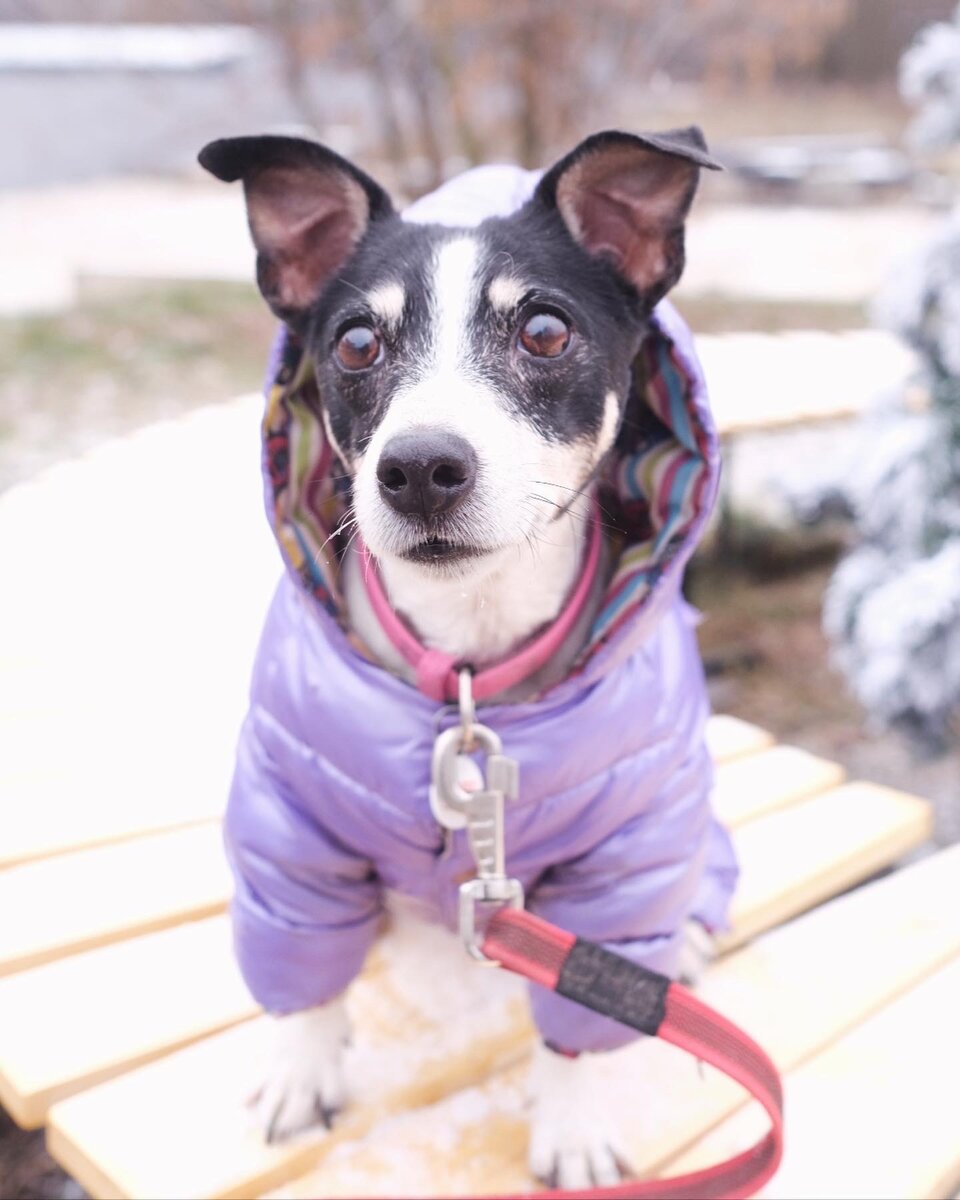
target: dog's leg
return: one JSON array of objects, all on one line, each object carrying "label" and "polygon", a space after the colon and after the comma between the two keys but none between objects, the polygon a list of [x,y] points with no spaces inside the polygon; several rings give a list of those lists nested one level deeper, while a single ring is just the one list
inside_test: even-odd
[{"label": "dog's leg", "polygon": [[699,981],[716,954],[716,946],[714,936],[697,920],[691,917],[685,923],[677,973],[678,980],[686,986],[695,986]]},{"label": "dog's leg", "polygon": [[330,1128],[334,1117],[345,1101],[342,1065],[343,1050],[349,1036],[349,1024],[343,999],[338,998],[328,1004],[273,1019],[273,1046],[267,1079],[254,1101],[256,1115],[268,1142],[276,1142],[317,1123]]},{"label": "dog's leg", "polygon": [[557,1053],[540,1043],[535,1053],[531,1078],[533,1108],[528,1165],[533,1175],[551,1187],[575,1189],[616,1184],[632,1173],[620,1147],[612,1114],[605,1111],[602,1084],[596,1079],[598,1055],[585,1053],[573,1058]]},{"label": "dog's leg", "polygon": [[[605,1081],[599,1077],[599,1060],[604,1056],[585,1053],[573,1058],[558,1054],[539,1043],[530,1075],[533,1105],[529,1159],[530,1172],[549,1186],[569,1189],[611,1185],[632,1175],[628,1160],[619,1145],[619,1128],[616,1116],[605,1104]],[[697,982],[716,953],[713,936],[699,922],[691,918],[685,925],[678,974],[681,981],[691,986]]]}]

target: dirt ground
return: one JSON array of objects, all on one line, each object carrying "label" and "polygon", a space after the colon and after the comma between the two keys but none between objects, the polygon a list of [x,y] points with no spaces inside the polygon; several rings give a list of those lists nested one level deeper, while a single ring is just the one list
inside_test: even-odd
[{"label": "dirt ground", "polygon": [[822,596],[833,567],[833,556],[823,555],[817,563],[794,566],[781,562],[769,574],[742,564],[733,566],[717,557],[694,563],[688,593],[705,614],[699,633],[714,708],[754,722],[774,732],[778,738],[843,764],[850,776],[898,788],[931,799],[935,809],[935,841],[942,846],[960,840],[960,747],[945,755],[931,756],[901,734],[875,728],[830,663],[829,647],[819,625]]},{"label": "dirt ground", "polygon": [[4,1111],[0,1108],[0,1200],[82,1200],[86,1195],[83,1189],[57,1166],[45,1151],[43,1131],[27,1133],[18,1129]]}]

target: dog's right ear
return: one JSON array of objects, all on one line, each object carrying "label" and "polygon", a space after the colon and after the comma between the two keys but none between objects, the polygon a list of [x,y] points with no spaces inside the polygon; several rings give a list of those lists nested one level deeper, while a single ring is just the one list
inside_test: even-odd
[{"label": "dog's right ear", "polygon": [[257,251],[257,280],[262,294],[273,311],[297,332],[301,332],[308,310],[359,244],[371,222],[394,214],[390,199],[378,184],[346,160],[322,145],[300,138],[267,135],[216,140],[199,152],[199,164],[223,181],[243,180],[250,231]]},{"label": "dog's right ear", "polygon": [[710,155],[699,127],[688,128],[636,135],[614,130],[593,134],[545,173],[536,189],[534,200],[559,212],[572,238],[590,255],[605,260],[651,307],[678,281],[684,265],[684,223],[696,189],[700,168],[721,169]]}]

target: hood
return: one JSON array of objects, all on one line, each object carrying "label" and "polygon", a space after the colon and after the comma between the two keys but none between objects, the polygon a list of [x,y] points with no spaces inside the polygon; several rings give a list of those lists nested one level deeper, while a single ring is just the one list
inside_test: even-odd
[{"label": "hood", "polygon": [[[700,366],[693,351],[691,333],[673,307],[664,300],[656,308],[634,365],[633,384],[621,433],[598,481],[606,527],[613,527],[613,552],[616,565],[603,603],[573,674],[585,682],[596,678],[632,652],[679,593],[684,568],[697,543],[715,500],[719,476],[719,447]],[[347,539],[334,535],[348,504],[347,485],[323,430],[321,400],[309,360],[295,337],[283,329],[275,342],[266,380],[266,410],[262,428],[266,510],[288,568],[325,615],[349,634],[339,586],[339,559]],[[445,214],[450,225],[473,225],[491,214],[508,212],[524,203],[538,176],[515,168],[489,167],[468,172],[407,210],[406,219],[437,221]]]}]

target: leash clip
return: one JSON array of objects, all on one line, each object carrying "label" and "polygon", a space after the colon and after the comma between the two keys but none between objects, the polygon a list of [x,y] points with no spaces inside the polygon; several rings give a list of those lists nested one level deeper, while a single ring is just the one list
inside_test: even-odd
[{"label": "leash clip", "polygon": [[468,954],[483,965],[500,967],[500,962],[487,956],[481,948],[481,930],[478,920],[478,909],[483,905],[494,905],[498,911],[506,906],[516,909],[522,909],[524,904],[524,891],[519,880],[505,876],[499,879],[487,879],[480,877],[464,882],[459,888],[459,931]]},{"label": "leash clip", "polygon": [[[438,822],[448,830],[466,829],[469,844],[477,869],[477,877],[462,884],[459,893],[459,930],[469,954],[479,961],[499,966],[481,952],[479,938],[478,908],[483,905],[523,907],[524,895],[520,882],[505,875],[504,801],[518,798],[518,762],[502,754],[502,741],[492,729],[477,722],[472,689],[472,672],[466,667],[459,674],[459,724],[439,733],[434,744],[430,798],[431,809]],[[466,754],[478,750],[486,756],[484,774]]]}]

